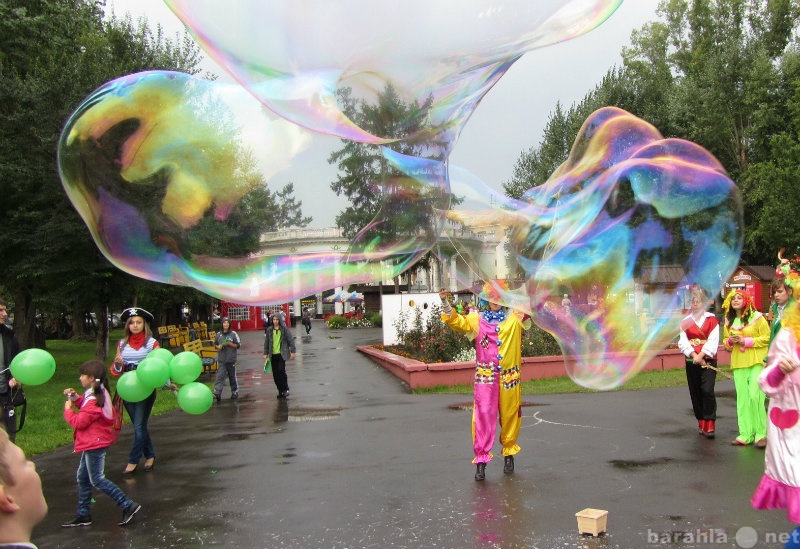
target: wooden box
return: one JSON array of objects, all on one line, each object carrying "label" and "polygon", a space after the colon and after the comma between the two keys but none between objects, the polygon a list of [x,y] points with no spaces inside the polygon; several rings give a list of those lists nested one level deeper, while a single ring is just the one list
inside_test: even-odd
[{"label": "wooden box", "polygon": [[593,536],[598,536],[606,531],[608,511],[590,508],[586,508],[576,514],[578,525],[578,530],[580,534],[589,534]]}]

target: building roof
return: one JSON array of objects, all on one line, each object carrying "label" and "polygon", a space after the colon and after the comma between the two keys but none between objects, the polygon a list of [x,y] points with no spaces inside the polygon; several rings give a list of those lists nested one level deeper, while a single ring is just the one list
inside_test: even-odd
[{"label": "building roof", "polygon": [[[651,267],[646,267],[642,270],[641,281],[644,284],[663,284],[667,285],[680,283],[684,278],[686,274],[686,268],[680,265],[663,265],[655,269]],[[744,270],[750,273],[763,282],[769,282],[775,278],[775,267],[762,265],[740,265],[736,270]]]},{"label": "building roof", "polygon": [[673,285],[677,284],[683,280],[686,274],[685,268],[680,265],[662,265],[657,268],[649,267],[643,268],[640,282],[644,284],[660,284]]},{"label": "building roof", "polygon": [[746,265],[742,265],[740,268],[748,271],[753,274],[762,281],[767,282],[771,282],[775,277],[775,266],[770,266],[760,265],[756,266]]}]

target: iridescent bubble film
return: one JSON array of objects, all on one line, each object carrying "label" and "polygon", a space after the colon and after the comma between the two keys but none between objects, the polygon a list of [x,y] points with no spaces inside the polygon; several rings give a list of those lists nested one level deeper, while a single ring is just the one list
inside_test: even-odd
[{"label": "iridescent bubble film", "polygon": [[622,0],[511,0],[492,2],[481,0],[388,0],[377,3],[371,0],[285,0],[281,1],[239,0],[232,5],[214,0],[164,0],[190,30],[205,51],[274,112],[309,129],[359,141],[381,144],[398,139],[393,131],[378,133],[343,113],[337,93],[346,88],[357,98],[375,104],[381,91],[390,84],[405,102],[431,100],[431,110],[408,116],[407,125],[425,121],[415,138],[452,141],[483,96],[519,57],[526,52],[574,38],[595,28],[618,8]]},{"label": "iridescent bubble film", "polygon": [[[406,2],[252,1],[235,2],[169,2],[206,50],[245,86],[231,86],[175,73],[153,72],[132,75],[110,82],[86,99],[67,122],[59,145],[59,166],[64,186],[104,254],[121,269],[151,280],[193,286],[211,295],[240,303],[275,303],[352,283],[391,279],[427,253],[438,240],[449,198],[446,163],[459,131],[486,92],[524,51],[572,38],[601,24],[620,4],[619,0],[587,0],[489,3],[474,1]],[[348,141],[387,144],[382,152],[373,146],[370,162],[382,164],[380,179],[368,184],[381,201],[377,216],[353,232],[349,245],[298,246],[290,239],[260,241],[271,228],[248,223],[248,215],[282,190],[281,170],[301,164],[300,152],[313,149],[326,132]],[[388,128],[353,113],[378,108],[386,96],[395,97],[405,110],[394,113]],[[250,253],[254,242],[262,244],[258,253]]]},{"label": "iridescent bubble film", "polygon": [[452,174],[452,192],[465,198],[463,207],[456,206],[446,213],[451,244],[454,250],[450,266],[465,286],[477,278],[491,278],[495,271],[480,254],[488,238],[506,251],[505,278],[517,281],[516,287],[502,296],[503,303],[529,311],[537,324],[555,336],[563,349],[570,377],[582,386],[598,389],[616,388],[641,370],[652,356],[676,337],[680,320],[686,313],[683,290],[695,285],[703,288],[710,297],[717,294],[737,266],[742,245],[742,212],[739,191],[717,160],[704,149],[688,141],[663,138],[653,126],[620,109],[606,108],[596,111],[582,126],[567,161],[542,185],[529,190],[519,201],[500,199],[463,174]]},{"label": "iridescent bubble film", "polygon": [[[439,232],[433,209],[447,203],[446,185],[441,162],[425,161],[439,167],[417,177],[394,177],[383,182],[393,192],[387,193],[379,217],[360,231],[347,249],[335,250],[328,246],[302,251],[293,250],[291,242],[262,242],[262,235],[270,228],[250,222],[253,209],[268,207],[277,189],[270,189],[270,180],[312,143],[315,135],[272,114],[239,86],[220,84],[177,73],[155,71],[132,75],[110,82],[87,98],[66,124],[59,144],[59,166],[64,188],[106,257],[126,272],[155,281],[192,286],[208,294],[239,303],[279,303],[314,292],[355,282],[392,278],[429,249]],[[397,160],[398,165],[413,171],[418,159]],[[251,254],[246,245],[260,247],[261,253]]]},{"label": "iridescent bubble film", "polygon": [[[736,265],[741,247],[741,211],[737,191],[715,159],[693,143],[663,139],[653,127],[615,108],[598,111],[584,125],[568,161],[543,185],[530,190],[520,201],[505,198],[448,161],[459,134],[484,96],[522,54],[589,32],[612,14],[622,0],[401,1],[249,0],[227,3],[210,0],[166,0],[200,44],[240,85],[232,85],[165,71],[134,74],[109,82],[86,98],[65,124],[57,156],[64,188],[105,256],[124,271],[155,281],[190,286],[218,298],[245,304],[279,303],[350,284],[392,279],[434,251],[461,287],[472,287],[477,281],[501,278],[513,281],[502,302],[532,313],[536,322],[560,340],[573,379],[588,387],[607,389],[623,384],[678,332],[679,294],[658,284],[671,272],[680,285],[699,284],[713,296]],[[287,173],[330,145],[331,140],[362,155],[379,176],[365,186],[378,200],[377,215],[348,233],[346,246],[319,237],[311,244],[295,237],[275,206],[287,192]],[[330,189],[330,179],[295,189],[299,195]],[[564,310],[560,295],[570,294],[573,306]],[[379,113],[398,105],[387,121]]]}]

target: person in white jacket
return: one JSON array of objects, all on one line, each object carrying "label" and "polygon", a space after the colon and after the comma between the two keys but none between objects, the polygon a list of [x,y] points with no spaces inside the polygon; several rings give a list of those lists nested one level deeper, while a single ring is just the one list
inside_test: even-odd
[{"label": "person in white jacket", "polygon": [[[759,376],[759,386],[769,398],[767,421],[768,442],[765,457],[765,472],[751,499],[752,506],[757,509],[786,509],[788,519],[795,524],[800,524],[800,346],[800,292],[796,281],[793,290],[795,301],[784,314],[781,329],[775,337],[768,353],[767,364]],[[800,528],[791,534],[800,536]]]},{"label": "person in white jacket", "polygon": [[704,291],[700,288],[692,288],[691,293],[691,312],[682,321],[678,345],[679,349],[685,356],[687,381],[694,414],[698,422],[698,433],[712,440],[715,436],[715,426],[717,405],[715,395],[716,368],[717,364],[716,357],[719,345],[719,322],[714,315],[706,311],[709,301]]}]

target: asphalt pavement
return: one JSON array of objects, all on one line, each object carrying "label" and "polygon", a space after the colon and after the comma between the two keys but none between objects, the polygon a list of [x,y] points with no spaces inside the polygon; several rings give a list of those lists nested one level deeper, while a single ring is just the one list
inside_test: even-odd
[{"label": "asphalt pavement", "polygon": [[[129,528],[117,527],[120,511],[106,495],[96,491],[92,526],[62,530],[59,525],[74,514],[76,501],[75,470],[78,459],[69,446],[35,458],[50,509],[46,520],[34,530],[33,541],[42,549],[206,547],[371,549],[398,548],[480,549],[702,547],[783,547],[779,537],[794,528],[783,511],[754,511],[748,502],[763,472],[764,451],[729,445],[736,434],[734,385],[729,381],[718,382],[717,440],[698,436],[686,388],[524,397],[524,417],[514,475],[503,475],[499,443],[484,482],[474,482],[470,435],[470,395],[414,395],[397,379],[356,351],[356,345],[382,342],[380,329],[329,330],[317,320],[309,337],[296,328],[298,355],[289,365],[290,399],[280,401],[270,374],[262,373],[263,332],[243,332],[239,372],[240,400],[231,400],[226,385],[223,401],[198,417],[177,411],[150,419],[157,456],[155,470],[124,479],[122,473],[132,438],[129,424],[106,456],[106,474],[144,507]],[[606,533],[597,537],[579,534],[575,514],[586,508],[608,510]]]}]

